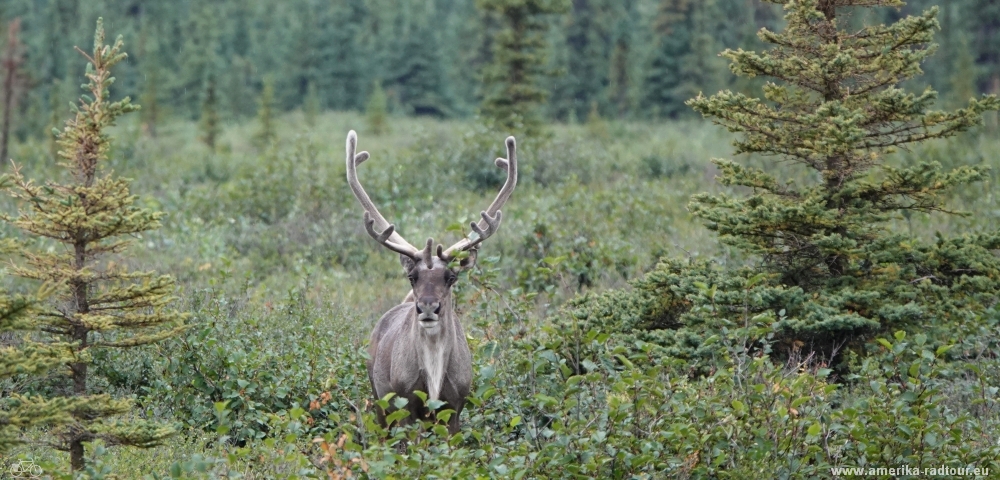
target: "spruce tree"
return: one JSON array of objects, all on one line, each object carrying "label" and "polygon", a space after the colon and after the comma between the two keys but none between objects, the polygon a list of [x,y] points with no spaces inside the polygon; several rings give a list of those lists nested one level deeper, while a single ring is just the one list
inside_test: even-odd
[{"label": "spruce tree", "polygon": [[64,115],[69,111],[66,105],[70,102],[64,102],[63,95],[63,81],[59,79],[54,79],[48,89],[49,119],[45,127],[46,133],[46,138],[50,155],[54,158],[58,156],[59,149],[57,139],[60,124]]},{"label": "spruce tree", "polygon": [[685,101],[704,91],[713,92],[721,89],[730,75],[726,68],[725,63],[717,54],[720,47],[715,40],[718,32],[727,28],[720,18],[722,10],[717,0],[704,0],[695,4],[690,13],[690,35],[688,51],[681,63],[680,80],[675,91],[677,96]]},{"label": "spruce tree", "polygon": [[610,60],[613,47],[609,41],[611,37],[611,30],[615,23],[614,13],[609,2],[602,0],[581,0],[572,2],[565,29],[565,74],[558,78],[550,101],[554,110],[562,117],[569,115],[570,109],[576,118],[586,118],[594,101],[604,106],[610,81],[611,67]]},{"label": "spruce tree", "polygon": [[944,172],[938,163],[894,166],[886,157],[896,149],[958,134],[980,123],[983,112],[1000,108],[995,95],[969,100],[966,107],[949,113],[931,109],[937,93],[929,88],[916,94],[903,91],[898,84],[921,73],[920,65],[934,50],[931,37],[938,28],[935,8],[892,24],[846,30],[840,19],[853,7],[902,6],[899,0],[769,0],[785,5],[787,27],[779,34],[763,28],[758,37],[772,48],[763,52],[725,50],[736,75],[771,78],[764,88],[764,100],[725,90],[710,97],[700,96],[688,102],[695,110],[742,137],[735,141],[736,154],[752,154],[779,162],[791,162],[811,171],[816,181],[797,184],[780,178],[772,171],[733,161],[716,159],[722,184],[750,188],[749,197],[704,194],[695,196],[689,208],[727,243],[761,259],[759,267],[790,295],[772,298],[774,311],[788,316],[775,324],[784,339],[820,342],[829,346],[885,328],[955,329],[953,322],[971,320],[1000,294],[1000,262],[989,250],[1000,248],[999,232],[940,239],[932,246],[891,230],[886,223],[906,212],[948,212],[943,195],[952,188],[985,179],[984,167],[964,167]]},{"label": "spruce tree", "polygon": [[[1000,3],[993,0],[973,0],[968,7],[972,21],[974,33],[974,47],[976,54],[976,62],[979,72],[978,78],[979,90],[1000,95]],[[990,115],[988,125],[993,131],[1000,130],[1000,115],[995,113]]]},{"label": "spruce tree", "polygon": [[540,107],[546,99],[546,93],[539,84],[541,77],[546,75],[545,36],[550,15],[568,11],[568,2],[564,0],[477,0],[477,7],[501,20],[501,28],[493,39],[493,62],[484,69],[483,100],[480,111],[483,117],[508,133],[533,132],[541,127]]},{"label": "spruce tree", "polygon": [[175,431],[170,427],[146,420],[115,418],[132,410],[132,401],[91,394],[88,387],[88,367],[92,349],[121,348],[152,344],[182,331],[185,316],[167,308],[175,284],[169,276],[157,276],[152,272],[129,271],[124,262],[113,261],[129,247],[131,237],[159,227],[163,214],[137,206],[126,179],[118,178],[103,169],[111,143],[106,131],[120,115],[137,110],[128,98],[111,102],[108,89],[114,81],[109,70],[126,57],[120,36],[112,46],[104,44],[103,22],[98,19],[92,54],[79,50],[88,60],[86,92],[58,137],[60,164],[69,174],[69,184],[50,181],[40,185],[25,179],[16,168],[10,193],[22,207],[17,215],[3,218],[27,234],[63,244],[65,248],[20,251],[25,261],[11,269],[19,277],[51,283],[54,287],[53,298],[34,318],[38,321],[37,330],[71,346],[66,390],[72,392],[72,421],[51,431],[55,448],[69,452],[73,471],[84,469],[84,444],[99,438],[111,445],[154,446]]},{"label": "spruce tree", "polygon": [[366,105],[365,113],[368,126],[372,134],[376,135],[380,135],[388,131],[387,113],[388,103],[387,95],[381,85],[381,81],[375,80],[373,83],[373,87]]},{"label": "spruce tree", "polygon": [[440,57],[440,50],[437,34],[430,25],[419,22],[411,27],[398,52],[393,77],[393,90],[397,92],[399,101],[410,114],[448,117],[452,112],[452,102],[448,93],[449,89],[446,80],[443,61]]},{"label": "spruce tree", "polygon": [[661,0],[655,23],[656,41],[653,54],[644,78],[644,98],[648,114],[655,118],[674,118],[689,113],[683,102],[703,91],[717,91],[723,84],[724,64],[719,64],[715,51],[715,37],[726,28],[719,19],[722,11],[716,0],[705,0],[696,2],[689,0]]},{"label": "spruce tree", "polygon": [[204,92],[202,103],[200,123],[201,131],[200,139],[208,146],[210,150],[214,151],[216,147],[216,142],[220,132],[216,80],[214,72],[209,72],[205,84]]},{"label": "spruce tree", "polygon": [[623,117],[628,114],[632,106],[632,91],[635,87],[631,80],[631,65],[636,54],[635,35],[634,31],[636,27],[634,2],[629,1],[620,7],[621,11],[613,31],[613,48],[610,58],[609,99],[619,117]]},{"label": "spruce tree", "polygon": [[157,126],[160,120],[161,112],[158,100],[159,93],[158,92],[160,78],[159,69],[155,66],[149,66],[145,77],[144,88],[141,97],[142,104],[147,106],[141,110],[144,129],[150,136],[155,138],[157,135]]},{"label": "spruce tree", "polygon": [[320,19],[317,23],[321,26],[312,40],[315,42],[312,47],[316,50],[316,79],[318,89],[321,93],[321,104],[323,108],[360,110],[363,106],[365,82],[370,81],[360,73],[366,70],[366,53],[361,47],[358,40],[362,37],[361,30],[368,14],[364,0],[346,0],[342,2],[329,2],[319,7],[316,14]]},{"label": "spruce tree", "polygon": [[151,27],[144,24],[141,36],[144,41],[140,63],[140,67],[143,73],[142,91],[140,100],[143,107],[140,112],[144,130],[152,137],[157,137],[157,127],[162,115],[159,98],[162,78],[160,61],[162,61],[161,53],[154,33],[150,33]]},{"label": "spruce tree", "polygon": [[609,128],[607,122],[601,117],[599,107],[597,101],[592,101],[590,110],[587,116],[586,123],[586,127],[591,136],[602,140],[606,140],[610,138]]},{"label": "spruce tree", "polygon": [[972,0],[968,6],[972,22],[975,39],[974,44],[977,57],[976,61],[981,69],[981,90],[1000,95],[1000,4],[994,0]]},{"label": "spruce tree", "polygon": [[216,70],[216,63],[220,60],[217,51],[219,44],[217,24],[217,6],[206,1],[190,11],[182,46],[177,60],[179,64],[176,75],[176,83],[171,93],[175,103],[193,119],[199,118],[204,89],[209,72]]},{"label": "spruce tree", "polygon": [[254,95],[250,93],[252,81],[252,76],[253,66],[250,60],[241,56],[232,57],[231,65],[226,72],[227,79],[226,92],[227,102],[230,113],[233,117],[239,118],[248,117],[254,113]]},{"label": "spruce tree", "polygon": [[954,50],[955,54],[952,58],[951,73],[949,80],[950,91],[949,94],[950,104],[957,107],[965,104],[970,98],[974,98],[977,92],[976,83],[976,72],[974,59],[968,39],[964,34],[960,34],[956,42],[957,46]]},{"label": "spruce tree", "polygon": [[681,76],[683,59],[689,56],[691,43],[691,10],[696,7],[691,0],[661,0],[654,26],[656,40],[653,49],[653,53],[644,77],[643,94],[644,104],[648,114],[654,118],[675,118],[681,113],[684,99],[689,97],[678,98],[678,88],[682,81]]},{"label": "spruce tree", "polygon": [[306,124],[310,127],[314,127],[320,112],[320,101],[315,82],[309,80],[307,88],[307,93],[303,103],[303,111]]},{"label": "spruce tree", "polygon": [[273,77],[268,75],[264,81],[264,85],[258,100],[258,110],[257,115],[258,129],[253,137],[253,141],[258,148],[265,148],[270,146],[276,138],[273,115],[274,116],[275,93]]}]

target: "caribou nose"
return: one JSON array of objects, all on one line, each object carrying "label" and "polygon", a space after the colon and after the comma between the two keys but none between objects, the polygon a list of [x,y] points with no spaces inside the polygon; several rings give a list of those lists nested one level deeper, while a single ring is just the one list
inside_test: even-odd
[{"label": "caribou nose", "polygon": [[437,300],[436,298],[430,297],[424,297],[419,299],[416,303],[416,308],[418,315],[423,315],[425,312],[430,311],[436,316],[440,313],[441,304]]}]

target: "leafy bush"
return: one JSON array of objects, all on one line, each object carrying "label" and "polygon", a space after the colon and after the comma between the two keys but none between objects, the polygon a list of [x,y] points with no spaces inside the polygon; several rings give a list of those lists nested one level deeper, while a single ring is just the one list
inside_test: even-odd
[{"label": "leafy bush", "polygon": [[[831,476],[832,468],[886,466],[1000,468],[1000,449],[990,435],[1000,423],[996,390],[963,389],[980,394],[991,414],[978,417],[950,407],[952,391],[965,382],[956,372],[964,366],[944,360],[950,347],[931,349],[923,335],[909,339],[900,331],[891,340],[881,339],[870,356],[853,364],[843,384],[830,383],[831,370],[809,359],[782,365],[772,362],[766,341],[760,350],[736,339],[758,335],[754,328],[739,328],[712,344],[719,361],[714,371],[692,379],[686,374],[684,361],[665,361],[642,341],[632,352],[609,343],[610,337],[595,330],[583,334],[547,327],[543,333],[516,340],[509,334],[475,345],[476,380],[462,431],[449,438],[443,425],[430,422],[386,431],[376,425],[371,410],[329,426],[325,433],[309,429],[307,411],[299,407],[267,416],[271,438],[251,441],[214,463],[210,471],[220,473],[250,462],[261,452],[284,452],[258,469],[297,478],[322,472],[335,478],[718,478],[811,478]],[[556,353],[569,345],[586,346],[587,355],[575,366]],[[998,368],[994,358],[965,371],[979,382],[989,382],[981,367]],[[355,350],[336,357],[338,362],[357,363],[363,359]],[[223,418],[230,415],[227,405],[217,408]],[[374,408],[388,407],[389,399],[375,403]]]},{"label": "leafy bush", "polygon": [[[164,349],[165,362],[162,380],[155,382],[148,392],[157,405],[169,407],[174,417],[189,426],[223,433],[226,441],[242,446],[253,440],[263,440],[269,433],[269,416],[303,408],[309,415],[309,431],[324,431],[340,424],[349,408],[357,408],[368,392],[364,363],[356,352],[361,348],[357,340],[344,341],[347,334],[325,319],[336,318],[339,325],[349,325],[349,315],[340,309],[319,310],[306,301],[300,290],[291,290],[283,303],[250,309],[237,299],[208,297],[204,303],[197,302],[193,308],[197,318],[191,331]],[[280,318],[280,323],[272,324],[267,320]]]}]

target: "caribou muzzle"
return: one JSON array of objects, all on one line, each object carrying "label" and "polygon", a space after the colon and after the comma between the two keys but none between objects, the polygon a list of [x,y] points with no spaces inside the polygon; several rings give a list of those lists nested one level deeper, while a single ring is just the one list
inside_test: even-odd
[{"label": "caribou muzzle", "polygon": [[416,306],[417,318],[425,328],[429,328],[435,326],[437,323],[441,309],[441,303],[435,299],[431,298],[430,299],[424,298],[415,302]]}]

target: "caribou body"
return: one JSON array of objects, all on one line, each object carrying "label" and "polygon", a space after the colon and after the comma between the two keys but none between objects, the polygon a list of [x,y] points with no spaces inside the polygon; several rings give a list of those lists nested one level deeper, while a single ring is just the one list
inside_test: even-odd
[{"label": "caribou body", "polygon": [[[506,138],[507,158],[498,158],[495,165],[507,171],[507,178],[498,195],[486,211],[481,212],[481,220],[470,224],[473,234],[446,249],[429,237],[422,249],[418,249],[404,239],[379,212],[359,182],[356,167],[369,158],[368,152],[356,153],[357,134],[352,129],[347,136],[347,178],[354,194],[364,209],[364,224],[368,234],[385,247],[399,254],[400,261],[412,288],[402,303],[386,312],[377,323],[370,339],[367,369],[373,392],[377,400],[390,393],[406,399],[410,415],[403,422],[409,422],[429,415],[429,409],[413,392],[426,392],[428,400],[439,400],[455,411],[448,421],[448,431],[453,434],[459,430],[459,418],[471,388],[472,380],[471,354],[460,320],[455,312],[451,290],[460,272],[474,265],[479,245],[497,231],[502,218],[501,208],[510,196],[517,182],[517,162],[514,136]],[[379,421],[385,426],[385,412],[378,411]]]}]

